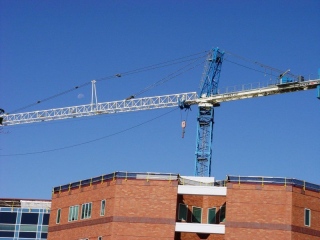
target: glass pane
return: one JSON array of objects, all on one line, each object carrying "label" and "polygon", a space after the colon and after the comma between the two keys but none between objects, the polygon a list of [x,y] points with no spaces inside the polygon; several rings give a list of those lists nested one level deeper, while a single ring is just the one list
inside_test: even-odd
[{"label": "glass pane", "polygon": [[16,223],[16,219],[17,213],[5,212],[0,212],[0,222],[3,223],[14,224]]},{"label": "glass pane", "polygon": [[19,234],[19,238],[31,238],[36,239],[36,232],[20,232]]},{"label": "glass pane", "polygon": [[105,200],[102,200],[101,203],[101,207],[100,216],[104,216],[105,214]]},{"label": "glass pane", "polygon": [[39,214],[37,213],[22,213],[21,224],[37,224],[38,222],[38,218]]},{"label": "glass pane", "polygon": [[179,204],[179,214],[178,219],[181,220],[185,220],[186,222],[187,218],[187,211],[188,209],[186,205],[184,204]]},{"label": "glass pane", "polygon": [[215,224],[216,222],[216,208],[210,208],[212,209],[208,209],[208,223],[211,224]]},{"label": "glass pane", "polygon": [[87,218],[88,216],[89,208],[88,204],[85,204],[85,213],[84,218]]},{"label": "glass pane", "polygon": [[220,222],[224,222],[225,221],[225,217],[226,209],[224,206],[220,208]]},{"label": "glass pane", "polygon": [[43,217],[43,225],[49,225],[49,218],[50,214],[44,214]]},{"label": "glass pane", "polygon": [[309,209],[305,209],[305,226],[310,226],[310,210]]},{"label": "glass pane", "polygon": [[42,232],[43,232],[47,233],[48,231],[48,226],[42,226]]},{"label": "glass pane", "polygon": [[73,207],[69,207],[69,210],[68,221],[72,221],[72,217]]},{"label": "glass pane", "polygon": [[88,216],[86,217],[90,218],[91,216],[91,209],[92,205],[93,204],[89,203],[88,212]]},{"label": "glass pane", "polygon": [[195,207],[193,207],[193,211],[192,222],[197,223],[201,223],[201,208]]},{"label": "glass pane", "polygon": [[84,218],[85,214],[84,216],[85,210],[85,204],[82,204],[81,217],[81,219],[85,219]]},{"label": "glass pane", "polygon": [[75,206],[74,209],[74,217],[73,215],[74,220],[78,220],[78,214],[79,206]]},{"label": "glass pane", "polygon": [[20,231],[23,232],[36,232],[37,230],[37,225],[20,225]]},{"label": "glass pane", "polygon": [[60,223],[60,219],[61,209],[58,209],[57,212],[57,216],[56,223]]},{"label": "glass pane", "polygon": [[0,231],[14,231],[15,229],[15,225],[4,224],[0,224]]},{"label": "glass pane", "polygon": [[14,237],[14,232],[12,231],[0,231],[0,237]]}]

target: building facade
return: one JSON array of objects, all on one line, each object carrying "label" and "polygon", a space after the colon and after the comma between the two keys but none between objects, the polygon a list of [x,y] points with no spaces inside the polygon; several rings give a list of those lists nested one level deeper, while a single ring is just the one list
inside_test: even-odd
[{"label": "building facade", "polygon": [[177,174],[139,173],[117,172],[53,188],[52,203],[48,236],[48,240],[105,240],[126,239],[130,240],[147,239],[219,239],[269,239],[298,240],[306,239],[313,240],[320,239],[320,186],[293,179],[253,177],[238,177],[230,176],[224,181],[215,181],[214,178],[184,177]]},{"label": "building facade", "polygon": [[251,177],[229,177],[227,185],[227,210],[226,239],[272,239],[295,240],[313,240],[320,239],[320,186],[295,179]]},{"label": "building facade", "polygon": [[43,240],[47,239],[48,228],[49,222],[49,218],[51,206],[51,200],[36,200],[14,199],[0,199],[0,240],[31,240],[29,239]]}]

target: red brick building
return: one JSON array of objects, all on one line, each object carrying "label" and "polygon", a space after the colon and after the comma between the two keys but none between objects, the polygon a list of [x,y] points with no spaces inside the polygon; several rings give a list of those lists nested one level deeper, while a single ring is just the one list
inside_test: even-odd
[{"label": "red brick building", "polygon": [[215,182],[213,178],[182,177],[176,174],[138,173],[115,172],[113,173],[57,187],[53,191],[48,240],[71,240],[88,239],[105,240],[126,239],[130,240],[143,239],[240,239],[282,239],[298,240],[307,239],[311,240],[320,239],[320,186],[293,179],[252,177],[236,177],[230,176],[224,181]]}]

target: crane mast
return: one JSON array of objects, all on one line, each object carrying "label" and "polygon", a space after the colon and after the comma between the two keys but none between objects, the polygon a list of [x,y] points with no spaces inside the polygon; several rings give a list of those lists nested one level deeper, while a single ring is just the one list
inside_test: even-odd
[{"label": "crane mast", "polygon": [[[195,176],[211,176],[212,143],[213,132],[214,118],[214,109],[215,105],[207,102],[199,103],[198,107],[197,128],[196,146],[195,157]],[[217,47],[209,52],[204,70],[202,79],[200,84],[199,99],[205,99],[213,96],[217,94],[221,68],[223,60],[224,52],[221,52]]]}]

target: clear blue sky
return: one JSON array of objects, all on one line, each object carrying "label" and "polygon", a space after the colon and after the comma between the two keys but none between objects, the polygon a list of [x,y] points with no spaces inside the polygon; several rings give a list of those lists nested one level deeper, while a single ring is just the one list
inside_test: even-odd
[{"label": "clear blue sky", "polygon": [[[315,79],[320,67],[320,1],[278,1],[72,1],[28,1],[0,0],[0,107],[10,112],[54,95],[86,82],[162,62],[205,51],[215,47],[270,66]],[[197,106],[188,114],[185,138],[181,139],[181,120],[187,113],[177,110],[155,120],[117,135],[110,136],[171,111],[167,109],[30,124],[6,127],[0,135],[0,197],[31,198],[51,198],[52,187],[116,171],[169,172],[193,176],[196,133]],[[223,179],[228,175],[292,177],[320,184],[320,103],[314,90],[295,93],[225,103],[216,109],[214,133],[212,174],[218,179]],[[103,102],[123,99],[137,92],[180,68],[183,64],[99,82],[97,86],[98,101]],[[236,61],[249,67],[249,63],[229,55],[222,67],[220,87],[256,82],[267,82],[270,77],[232,63]],[[139,97],[197,91],[203,70],[202,65],[145,93]],[[91,86],[87,86],[23,110],[30,111],[91,103]],[[67,147],[100,138],[104,139],[76,147],[36,154],[38,152]]]}]

